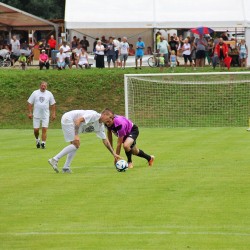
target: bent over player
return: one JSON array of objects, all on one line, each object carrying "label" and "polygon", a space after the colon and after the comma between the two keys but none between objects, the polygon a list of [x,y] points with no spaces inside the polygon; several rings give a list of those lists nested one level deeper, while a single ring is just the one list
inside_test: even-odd
[{"label": "bent over player", "polygon": [[63,173],[71,173],[70,165],[74,157],[77,150],[80,146],[80,140],[79,133],[86,133],[95,132],[97,136],[102,139],[103,143],[111,153],[114,156],[115,160],[121,159],[121,157],[115,153],[111,145],[106,137],[105,131],[104,122],[109,119],[109,113],[103,112],[100,114],[93,110],[74,110],[66,113],[62,116],[61,123],[64,136],[66,142],[70,142],[70,145],[67,146],[55,156],[47,161],[57,173],[59,172],[58,167],[58,162],[63,156],[67,155],[66,161],[62,170]]},{"label": "bent over player", "polygon": [[120,153],[121,148],[122,144],[126,154],[129,168],[133,168],[132,159],[132,154],[147,159],[149,167],[153,166],[154,158],[156,158],[152,155],[149,155],[145,153],[140,149],[137,148],[136,144],[136,140],[139,134],[139,130],[137,125],[133,124],[133,122],[123,116],[116,115],[109,109],[105,109],[106,112],[109,113],[109,119],[108,119],[104,122],[106,126],[108,129],[108,138],[110,142],[111,145],[113,145],[112,133],[116,136],[118,137],[117,143],[116,154],[119,155]]},{"label": "bent over player", "polygon": [[[34,134],[36,141],[36,147],[39,148],[45,149],[46,142],[47,136],[47,131],[49,123],[50,111],[50,106],[51,108],[51,118],[53,121],[56,117],[56,111],[55,102],[56,104],[53,94],[49,91],[47,89],[47,83],[43,81],[43,82],[40,83],[40,88],[32,93],[27,102],[28,102],[28,109],[29,113],[28,115],[29,119],[33,118],[33,122]],[[40,123],[42,123],[42,142],[40,142],[39,133]],[[32,106],[33,108],[33,114],[32,111]]]}]

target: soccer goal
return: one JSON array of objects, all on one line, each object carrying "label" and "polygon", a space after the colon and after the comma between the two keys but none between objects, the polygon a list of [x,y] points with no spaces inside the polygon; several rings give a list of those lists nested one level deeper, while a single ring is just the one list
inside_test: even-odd
[{"label": "soccer goal", "polygon": [[125,98],[125,110],[126,116],[139,126],[148,127],[239,127],[248,126],[249,114],[250,92],[250,72],[217,72],[215,73],[182,73],[160,74],[128,74],[124,75]]}]

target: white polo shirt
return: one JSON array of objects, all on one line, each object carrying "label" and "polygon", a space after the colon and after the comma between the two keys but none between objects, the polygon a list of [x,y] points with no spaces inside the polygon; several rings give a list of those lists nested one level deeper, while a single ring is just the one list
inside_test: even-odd
[{"label": "white polo shirt", "polygon": [[46,90],[43,92],[40,91],[40,88],[32,93],[27,102],[33,105],[33,117],[42,119],[44,118],[48,118],[50,114],[50,110],[49,107],[50,105],[54,105],[56,103],[53,95],[50,91]]}]

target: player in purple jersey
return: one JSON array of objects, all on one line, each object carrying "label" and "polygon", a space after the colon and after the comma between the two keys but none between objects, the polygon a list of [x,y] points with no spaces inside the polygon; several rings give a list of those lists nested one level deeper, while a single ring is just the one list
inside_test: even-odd
[{"label": "player in purple jersey", "polygon": [[122,144],[126,154],[129,168],[133,168],[132,159],[132,154],[146,159],[147,160],[150,167],[153,166],[154,158],[156,158],[152,155],[149,155],[145,153],[140,149],[137,148],[136,144],[136,140],[139,134],[139,130],[137,126],[131,121],[125,117],[123,116],[115,115],[114,112],[109,109],[105,109],[106,112],[110,112],[109,119],[104,122],[108,130],[108,139],[112,147],[113,143],[113,141],[112,134],[113,134],[118,137],[117,143],[116,154],[120,156],[120,152]]}]

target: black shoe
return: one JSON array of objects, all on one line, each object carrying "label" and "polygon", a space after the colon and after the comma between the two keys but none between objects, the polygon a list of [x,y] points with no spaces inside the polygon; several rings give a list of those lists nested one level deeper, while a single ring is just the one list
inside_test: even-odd
[{"label": "black shoe", "polygon": [[36,147],[39,148],[40,148],[40,142],[37,142]]},{"label": "black shoe", "polygon": [[45,149],[45,143],[41,143],[41,148],[44,149]]}]

